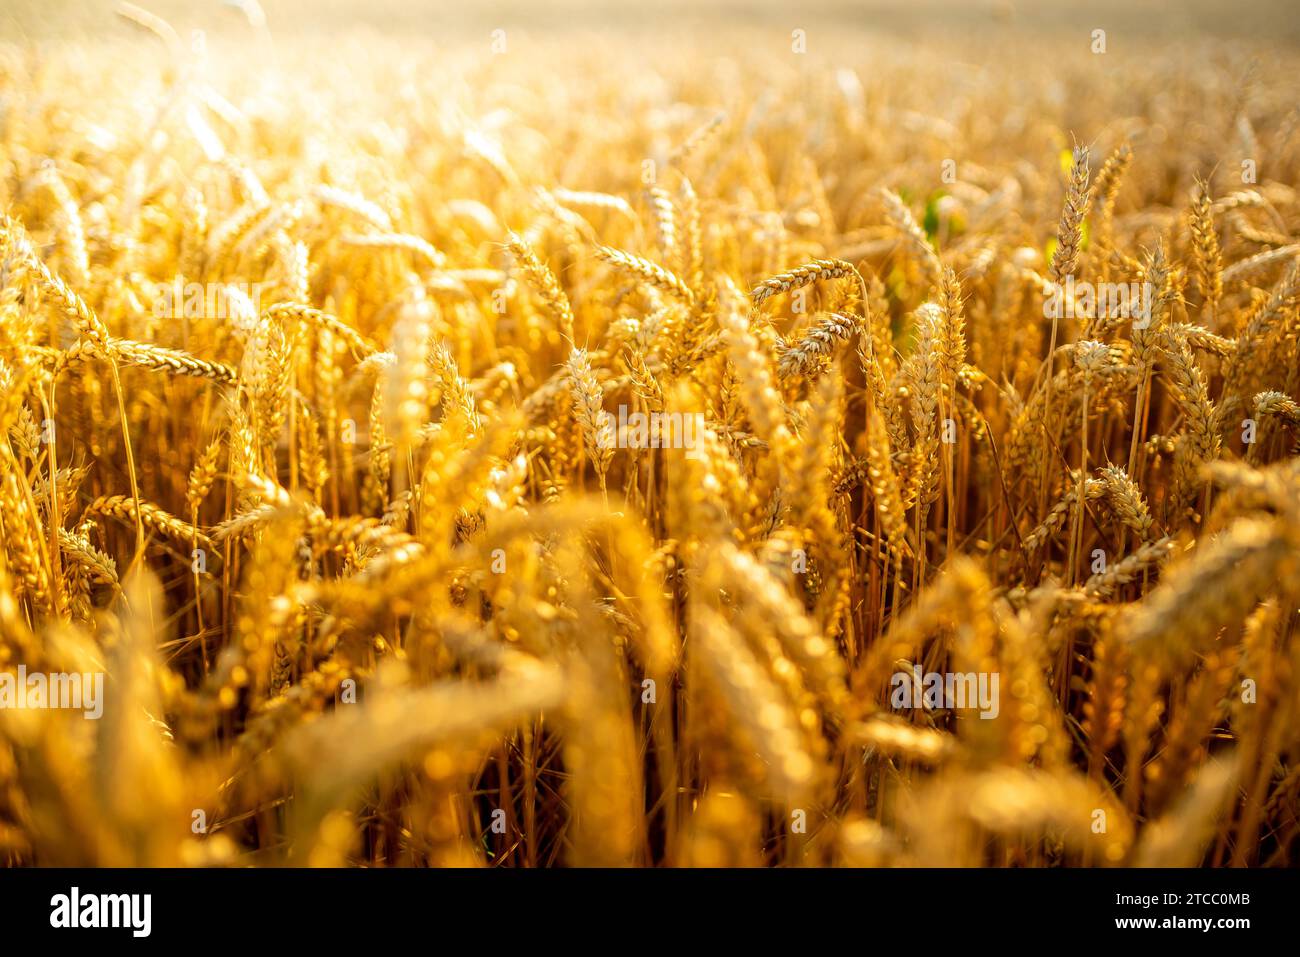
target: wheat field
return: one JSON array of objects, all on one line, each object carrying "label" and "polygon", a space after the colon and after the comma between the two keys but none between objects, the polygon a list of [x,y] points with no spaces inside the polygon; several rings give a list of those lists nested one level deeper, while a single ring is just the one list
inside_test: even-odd
[{"label": "wheat field", "polygon": [[[19,4],[0,35],[0,665],[17,694],[0,700],[0,861],[11,866],[1293,866],[1300,861],[1300,71],[1284,4],[1191,4],[1169,17],[1145,0],[1060,19],[1031,4],[720,9],[493,5],[446,22],[385,0],[358,26],[356,4],[234,3],[208,21],[185,4]],[[96,714],[22,696],[32,674],[103,679]]]}]

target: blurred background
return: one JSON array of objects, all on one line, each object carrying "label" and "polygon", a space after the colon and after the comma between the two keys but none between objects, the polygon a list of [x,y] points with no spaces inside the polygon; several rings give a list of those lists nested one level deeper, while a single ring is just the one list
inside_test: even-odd
[{"label": "blurred background", "polygon": [[[772,0],[701,2],[682,0],[482,0],[470,3],[447,0],[263,0],[261,6],[272,32],[332,32],[357,29],[438,38],[474,34],[498,28],[543,32],[603,30],[669,32],[721,25],[756,27],[819,24],[917,40],[936,35],[1028,37],[1101,28],[1133,45],[1148,39],[1211,34],[1222,39],[1247,38],[1292,45],[1300,41],[1300,18],[1291,0],[1095,0],[1085,4],[1056,0],[818,0],[793,5]],[[129,31],[113,15],[114,0],[6,0],[0,7],[0,39],[11,41],[59,36],[108,36]],[[242,25],[240,3],[218,0],[156,0],[144,5],[176,26],[218,31]],[[717,38],[726,43],[725,30]]]}]

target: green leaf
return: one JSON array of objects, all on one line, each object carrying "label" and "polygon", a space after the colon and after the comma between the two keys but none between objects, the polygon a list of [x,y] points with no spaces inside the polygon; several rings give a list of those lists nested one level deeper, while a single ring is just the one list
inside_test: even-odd
[{"label": "green leaf", "polygon": [[938,201],[946,195],[945,191],[939,190],[931,194],[927,201],[922,224],[927,238],[933,241],[938,232],[939,224]]}]

